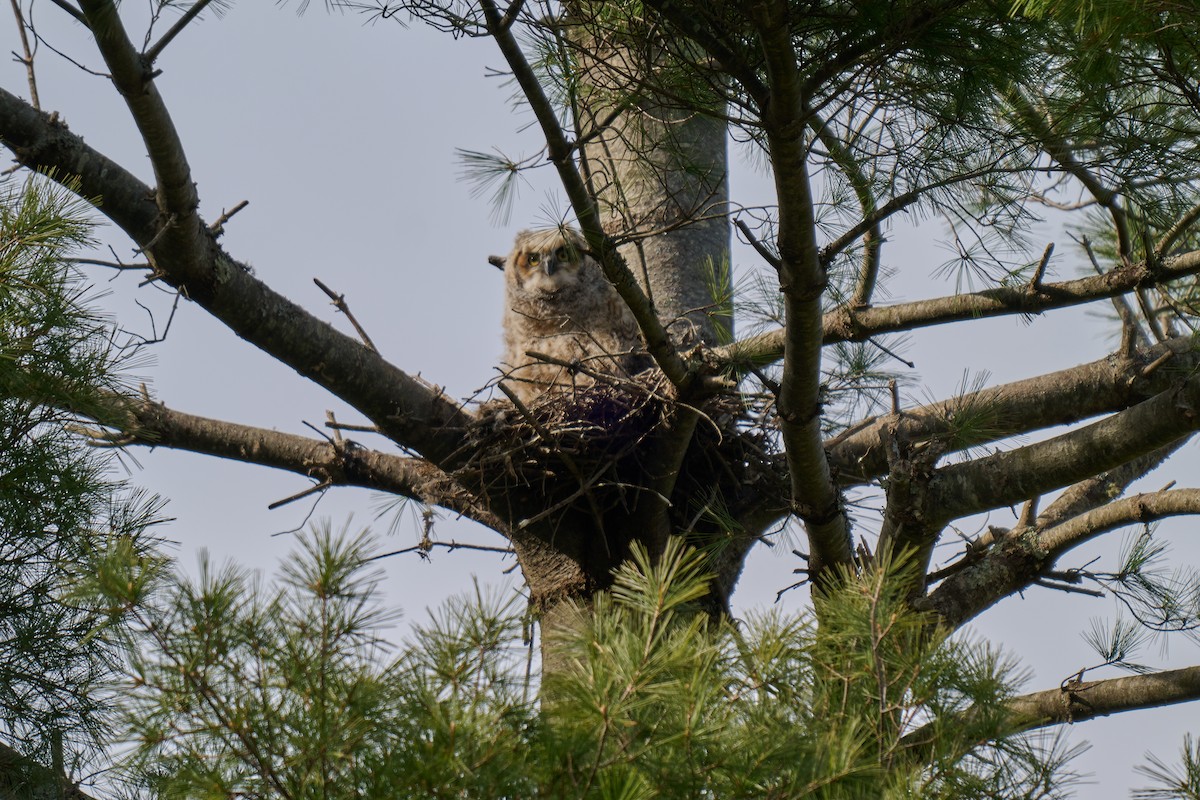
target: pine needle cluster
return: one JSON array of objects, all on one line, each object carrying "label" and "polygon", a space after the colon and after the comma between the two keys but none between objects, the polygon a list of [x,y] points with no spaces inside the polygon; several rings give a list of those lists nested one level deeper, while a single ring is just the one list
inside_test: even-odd
[{"label": "pine needle cluster", "polygon": [[[715,622],[699,608],[707,581],[701,556],[674,542],[656,567],[641,551],[618,572],[613,589],[551,629],[556,660],[540,679],[530,673],[524,608],[481,593],[450,602],[390,653],[380,636],[394,621],[379,593],[370,535],[336,535],[326,528],[307,534],[277,583],[269,586],[238,568],[204,565],[195,579],[130,559],[125,577],[98,588],[132,609],[127,724],[134,751],[126,766],[131,778],[162,797],[229,797],[704,798],[970,798],[1064,796],[1070,777],[1063,765],[1071,753],[1041,740],[1010,736],[1003,705],[1015,679],[1010,665],[993,651],[972,643],[940,640],[895,594],[888,576],[904,566],[885,565],[826,598],[821,632],[808,619],[769,614],[739,623]],[[115,598],[118,586],[142,588]]]}]

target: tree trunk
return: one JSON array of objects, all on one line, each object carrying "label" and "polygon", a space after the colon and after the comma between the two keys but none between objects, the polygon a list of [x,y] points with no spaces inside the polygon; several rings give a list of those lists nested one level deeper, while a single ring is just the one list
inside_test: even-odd
[{"label": "tree trunk", "polygon": [[696,112],[694,108],[722,109],[723,102],[708,84],[694,81],[678,91],[689,92],[685,109],[657,89],[657,84],[673,81],[663,76],[679,69],[671,53],[691,46],[676,40],[665,41],[659,32],[636,30],[627,34],[600,23],[588,6],[576,7],[572,16],[583,21],[570,34],[577,43],[583,88],[578,99],[581,134],[593,133],[582,149],[581,170],[599,204],[604,230],[620,244],[619,251],[652,299],[660,318],[681,347],[700,341],[710,345],[733,334],[730,309],[727,129],[724,120]]}]

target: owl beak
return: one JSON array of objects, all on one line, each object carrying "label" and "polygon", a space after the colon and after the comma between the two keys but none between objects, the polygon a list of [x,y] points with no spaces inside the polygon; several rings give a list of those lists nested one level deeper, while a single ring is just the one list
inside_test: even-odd
[{"label": "owl beak", "polygon": [[557,260],[552,256],[545,258],[543,265],[543,271],[548,277],[553,275],[557,269]]}]

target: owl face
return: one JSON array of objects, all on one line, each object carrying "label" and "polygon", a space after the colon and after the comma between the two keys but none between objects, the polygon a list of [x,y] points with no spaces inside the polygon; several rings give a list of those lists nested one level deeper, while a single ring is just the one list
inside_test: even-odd
[{"label": "owl face", "polygon": [[514,250],[507,262],[511,280],[524,291],[537,295],[552,296],[579,285],[586,262],[583,240],[571,232],[566,235],[559,229],[545,232],[535,232],[523,231],[518,235]]}]

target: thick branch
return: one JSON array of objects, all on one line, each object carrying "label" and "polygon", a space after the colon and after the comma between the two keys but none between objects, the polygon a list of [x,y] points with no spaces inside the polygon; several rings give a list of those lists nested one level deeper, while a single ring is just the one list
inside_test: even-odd
[{"label": "thick branch", "polygon": [[459,513],[503,533],[506,527],[488,511],[478,506],[473,497],[445,473],[427,461],[371,450],[351,441],[322,440],[187,414],[150,401],[114,398],[117,418],[123,418],[119,434],[93,436],[97,441],[179,449],[293,472],[330,485],[357,486],[397,494]]},{"label": "thick branch", "polygon": [[1024,516],[1015,529],[1007,530],[993,527],[972,542],[960,560],[940,570],[935,579],[945,582],[933,590],[922,604],[938,613],[945,625],[956,628],[1004,598],[1029,586],[1047,569],[1054,567],[1054,563],[1045,559],[1045,552],[1037,537],[1024,530],[1031,525],[1040,532],[1103,506],[1124,493],[1128,486],[1154,469],[1190,440],[1188,436],[1117,467],[1074,484],[1063,492],[1033,520]]},{"label": "thick branch", "polygon": [[1200,699],[1200,665],[1146,675],[1136,675],[1100,681],[1071,681],[1061,688],[1042,691],[1014,698],[1008,702],[1011,718],[1020,728],[1025,730],[1057,724],[1078,722],[1121,712],[1165,706]]},{"label": "thick branch", "polygon": [[[84,198],[100,199],[99,209],[146,251],[164,281],[177,287],[245,339],[349,403],[373,421],[388,437],[444,466],[460,450],[462,442],[459,428],[467,415],[435,387],[402,372],[352,338],[342,334],[266,286],[226,254],[206,231],[196,239],[204,258],[183,251],[170,236],[158,237],[160,218],[155,191],[119,165],[88,146],[55,117],[42,113],[0,88],[0,142],[11,149],[21,164],[50,174]],[[197,216],[195,225],[207,229]]]},{"label": "thick branch", "polygon": [[80,0],[80,5],[111,75],[112,82],[124,99],[141,136],[155,174],[157,206],[163,218],[162,238],[170,241],[171,249],[189,260],[186,272],[198,272],[204,268],[197,213],[199,201],[183,147],[173,122],[153,81],[149,65],[133,46],[124,29],[113,0]]},{"label": "thick branch", "polygon": [[[1200,699],[1200,665],[1146,675],[1137,675],[1099,681],[1072,680],[1059,687],[1013,698],[1007,702],[1008,724],[1005,728],[1008,734],[1059,724],[1079,722],[1116,713],[1165,706]],[[919,751],[932,745],[944,723],[934,721],[906,735],[902,740],[905,747]],[[969,716],[976,712],[968,710],[962,713]]]},{"label": "thick branch", "polygon": [[811,548],[810,575],[819,584],[829,567],[852,562],[853,555],[847,520],[841,507],[839,491],[832,478],[821,437],[821,352],[823,336],[821,301],[827,282],[816,241],[816,224],[808,172],[801,81],[787,22],[789,15],[786,3],[777,2],[755,7],[755,21],[765,58],[770,94],[763,119],[773,166],[778,204],[778,250],[780,261],[780,290],[784,297],[786,343],[778,407],[791,481],[794,510],[805,523]]},{"label": "thick branch", "polygon": [[[1015,435],[1064,424],[1126,408],[1173,387],[1200,360],[1189,337],[1180,337],[1137,352],[1131,359],[1113,355],[1064,370],[989,388],[894,415],[867,421],[827,443],[829,458],[841,483],[857,483],[871,480],[887,472],[887,443],[892,437],[911,442],[940,438],[947,441],[948,452],[998,441]],[[964,419],[972,434],[963,433]]]},{"label": "thick branch", "polygon": [[[825,344],[847,341],[864,341],[879,334],[912,330],[951,322],[998,316],[1040,314],[1049,310],[1071,307],[1153,286],[1200,272],[1200,251],[1192,251],[1163,261],[1152,268],[1144,262],[1122,266],[1103,274],[1075,280],[1042,284],[1035,289],[1028,286],[1000,287],[979,292],[863,309],[842,306],[825,314],[823,322]],[[777,328],[718,349],[718,358],[728,363],[752,361],[756,364],[783,356],[785,332]]]},{"label": "thick branch", "polygon": [[922,609],[934,612],[943,626],[953,631],[1006,597],[1025,589],[1046,571],[1054,568],[1057,559],[1071,549],[1109,531],[1136,523],[1144,523],[1170,516],[1200,513],[1200,490],[1188,489],[1140,495],[1116,501],[1082,513],[1061,524],[1043,530],[1029,529],[1014,532],[993,545],[991,550],[981,559],[949,577],[918,604]]},{"label": "thick branch", "polygon": [[1042,531],[1038,537],[1039,546],[1045,551],[1050,563],[1066,552],[1106,532],[1135,523],[1145,523],[1172,516],[1200,514],[1200,489],[1178,489],[1137,495],[1110,503],[1072,518],[1061,524]]},{"label": "thick branch", "polygon": [[1037,515],[1036,526],[1039,530],[1044,530],[1099,507],[1122,495],[1131,484],[1155,469],[1190,440],[1191,436],[1185,436],[1166,446],[1112,469],[1075,484],[1062,492],[1053,502]]},{"label": "thick branch", "polygon": [[1181,385],[1092,424],[1037,443],[940,469],[934,479],[931,489],[930,506],[945,521],[983,511],[1013,504],[1077,482],[1169,444],[1200,427],[1200,377],[1193,377]]}]

